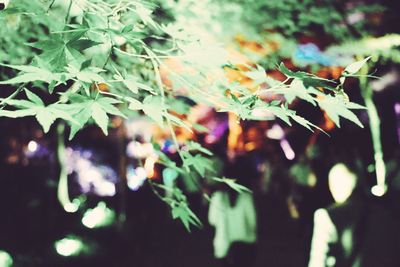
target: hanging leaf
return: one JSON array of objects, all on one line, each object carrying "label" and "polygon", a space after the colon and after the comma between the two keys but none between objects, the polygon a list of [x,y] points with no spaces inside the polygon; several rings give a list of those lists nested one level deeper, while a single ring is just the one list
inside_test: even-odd
[{"label": "hanging leaf", "polygon": [[136,94],[138,93],[138,86],[136,80],[132,75],[128,75],[123,81],[124,85],[133,93]]},{"label": "hanging leaf", "polygon": [[30,91],[26,89],[25,88],[25,92],[29,100],[38,105],[43,106],[44,106],[44,104],[40,97],[37,96],[37,95]]},{"label": "hanging leaf", "polygon": [[349,65],[345,68],[344,72],[350,75],[352,75],[358,72],[366,63],[371,57],[368,57],[364,59],[353,63]]},{"label": "hanging leaf", "polygon": [[182,153],[185,159],[184,162],[185,167],[193,167],[201,177],[205,177],[206,170],[208,170],[212,171],[213,169],[213,165],[211,160],[202,156],[203,155],[197,154],[193,157],[190,153],[186,152],[187,153]]},{"label": "hanging leaf", "polygon": [[108,135],[108,123],[109,119],[106,112],[103,109],[97,102],[94,102],[91,107],[92,112],[91,115],[93,118],[95,122],[102,130],[105,135]]},{"label": "hanging leaf", "polygon": [[49,131],[50,127],[54,122],[56,120],[56,116],[45,108],[42,108],[38,110],[35,117],[43,128],[44,132],[46,133]]},{"label": "hanging leaf", "polygon": [[289,78],[296,78],[302,81],[304,85],[306,88],[311,87],[320,87],[331,90],[335,90],[336,86],[336,82],[327,79],[321,78],[311,74],[304,72],[300,71],[294,72],[288,69],[284,64],[285,63],[281,63],[279,66],[279,70],[285,75]]},{"label": "hanging leaf", "polygon": [[187,230],[188,231],[190,232],[190,225],[192,224],[201,227],[202,225],[201,221],[198,218],[188,206],[186,202],[180,202],[174,205],[173,205],[171,210],[173,218],[181,220],[181,221]]},{"label": "hanging leaf", "polygon": [[5,81],[0,81],[0,84],[12,84],[25,83],[37,81],[42,81],[47,83],[51,83],[53,81],[57,81],[55,82],[60,83],[61,78],[61,74],[59,73],[54,73],[46,69],[44,69],[34,66],[22,66],[16,65],[0,64],[0,65],[19,70],[23,72],[23,73],[15,77]]},{"label": "hanging leaf", "polygon": [[79,130],[81,130],[91,117],[92,115],[92,110],[89,108],[91,107],[87,107],[79,110],[79,112],[74,115],[74,118],[80,123],[71,125],[71,128],[69,136],[69,140],[72,140],[73,138]]},{"label": "hanging leaf", "polygon": [[143,112],[158,124],[162,126],[163,124],[163,107],[161,99],[161,98],[158,97],[148,96],[144,99],[142,106],[142,108]]},{"label": "hanging leaf", "polygon": [[128,97],[126,98],[129,103],[129,104],[128,108],[132,110],[141,110],[143,109],[143,105],[142,102],[139,101],[133,98]]},{"label": "hanging leaf", "polygon": [[315,106],[316,106],[316,102],[312,96],[309,93],[301,80],[297,78],[295,78],[290,84],[290,86],[273,90],[268,90],[269,93],[276,94],[282,94],[285,98],[288,104],[290,104],[296,99],[301,99],[306,101],[310,103]]},{"label": "hanging leaf", "polygon": [[259,85],[264,83],[267,82],[267,78],[265,69],[259,65],[257,65],[257,68],[251,71],[244,72],[242,73],[251,79],[252,79],[255,85]]},{"label": "hanging leaf", "polygon": [[194,141],[189,141],[187,144],[189,151],[198,151],[203,153],[209,156],[211,156],[214,154],[211,151],[205,148],[198,143]]},{"label": "hanging leaf", "polygon": [[244,186],[237,183],[235,179],[224,177],[221,178],[217,177],[211,177],[211,179],[217,182],[224,183],[234,190],[235,191],[239,193],[248,192],[248,193],[252,193],[252,191],[248,188]]},{"label": "hanging leaf", "polygon": [[[362,128],[364,127],[358,118],[353,112],[349,110],[345,103],[339,101],[335,98],[331,96],[328,95],[322,99],[319,99],[318,102],[319,106],[324,110],[332,121],[339,127],[340,127],[340,117],[342,117],[349,120],[353,122]],[[358,107],[358,104],[354,106]]]}]

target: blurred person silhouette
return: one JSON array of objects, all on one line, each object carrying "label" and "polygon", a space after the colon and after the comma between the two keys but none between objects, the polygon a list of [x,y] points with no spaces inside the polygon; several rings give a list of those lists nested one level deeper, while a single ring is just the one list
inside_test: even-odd
[{"label": "blurred person silhouette", "polygon": [[325,209],[318,209],[314,214],[314,228],[310,254],[309,267],[381,267],[389,267],[400,266],[399,256],[400,246],[400,241],[398,228],[399,224],[399,215],[398,206],[385,197],[377,198],[368,197],[361,185],[356,166],[351,164],[338,163],[331,168],[328,177],[328,183],[332,196],[336,203]]},{"label": "blurred person silhouette", "polygon": [[[214,255],[223,267],[251,267],[254,261],[256,253],[257,225],[256,211],[252,193],[244,191],[239,193],[224,184],[222,184],[211,196],[208,218],[209,222],[215,229],[215,233],[213,242],[214,250]],[[233,164],[227,163],[226,169],[225,173],[227,177],[236,179],[236,183],[249,187],[251,179],[255,179],[257,172],[251,165],[252,161],[251,158],[238,157]]]}]

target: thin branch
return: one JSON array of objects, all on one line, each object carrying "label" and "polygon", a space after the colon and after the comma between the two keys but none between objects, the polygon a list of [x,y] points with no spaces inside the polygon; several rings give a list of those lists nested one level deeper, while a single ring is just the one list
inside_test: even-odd
[{"label": "thin branch", "polygon": [[65,24],[67,24],[69,19],[70,14],[72,6],[73,0],[70,0],[69,5],[67,11],[67,13],[65,19]]},{"label": "thin branch", "polygon": [[[152,63],[155,74],[158,87],[160,91],[162,104],[162,112],[169,112],[166,108],[165,101],[165,94],[164,87],[159,69],[159,65],[156,58],[155,59],[155,54],[144,44],[143,44],[146,51]],[[176,147],[178,153],[182,161],[183,165],[184,166],[188,172],[189,168],[185,163],[186,160],[181,151],[178,140],[177,139],[176,134],[173,128],[172,123],[168,116],[164,116],[166,120],[171,136]]]},{"label": "thin branch", "polygon": [[18,95],[23,89],[26,85],[28,83],[23,83],[22,85],[18,87],[16,91],[14,91],[11,95],[4,99],[0,102],[0,111],[2,108],[3,110],[6,105],[6,102],[11,99],[12,99]]},{"label": "thin branch", "polygon": [[55,2],[55,0],[52,0],[52,1],[48,7],[46,11],[46,13],[48,13],[54,4]]},{"label": "thin branch", "polygon": [[[114,49],[123,54],[134,57],[146,59],[152,60],[154,58],[148,55],[142,55],[130,53],[122,50],[116,47],[114,47]],[[157,56],[157,58],[161,58],[165,59],[172,58],[179,58],[183,56],[175,55],[173,56]]]}]

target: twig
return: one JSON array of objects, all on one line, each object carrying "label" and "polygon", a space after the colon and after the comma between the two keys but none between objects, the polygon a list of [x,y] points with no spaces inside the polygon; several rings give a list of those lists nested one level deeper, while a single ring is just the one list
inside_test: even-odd
[{"label": "twig", "polygon": [[[158,63],[153,52],[144,44],[144,47],[152,63],[155,74],[158,87],[160,91],[162,104],[162,112],[168,112],[166,108],[165,101],[165,94],[164,87],[162,81]],[[189,171],[189,167],[185,164],[186,159],[185,159],[179,146],[179,142],[178,141],[170,119],[169,120],[168,116],[164,116],[166,120],[171,136],[176,147],[178,153],[182,161],[183,165],[184,167],[185,165],[186,170]]]},{"label": "twig", "polygon": [[18,87],[16,91],[14,91],[11,95],[4,99],[0,102],[0,111],[2,108],[3,110],[5,106],[7,101],[8,100],[12,99],[19,94],[26,85],[28,83],[23,83],[22,85]]}]

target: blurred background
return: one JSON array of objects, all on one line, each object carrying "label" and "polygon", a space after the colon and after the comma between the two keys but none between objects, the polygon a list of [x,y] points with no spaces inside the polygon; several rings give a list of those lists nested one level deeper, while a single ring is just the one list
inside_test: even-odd
[{"label": "blurred background", "polygon": [[[399,3],[395,1],[339,0],[250,0],[246,1],[234,0],[158,0],[153,14],[158,22],[178,25],[209,42],[219,42],[232,58],[263,67],[268,75],[278,80],[286,79],[275,67],[282,61],[291,69],[307,71],[328,79],[337,79],[347,64],[369,56],[369,74],[380,78],[361,77],[347,80],[345,97],[368,108],[357,110],[356,114],[364,128],[343,120],[340,128],[323,112],[302,101],[293,101],[292,107],[327,133],[312,131],[298,125],[289,126],[280,120],[237,122],[235,115],[217,112],[211,108],[193,103],[183,96],[174,108],[181,117],[196,122],[199,127],[193,133],[180,128],[175,128],[178,142],[184,147],[194,140],[215,154],[201,165],[206,175],[234,178],[252,191],[253,206],[247,206],[245,210],[254,209],[256,223],[251,229],[256,238],[247,242],[254,244],[253,262],[241,266],[308,266],[316,210],[328,207],[334,203],[327,178],[331,168],[339,162],[356,167],[362,194],[383,206],[398,207],[400,198],[400,99],[399,86],[400,38]],[[86,127],[71,141],[60,141],[61,123],[45,134],[35,119],[0,119],[0,266],[138,266],[143,267],[232,266],[215,257],[214,239],[219,223],[211,220],[210,207],[215,193],[229,191],[210,182],[187,179],[176,180],[180,174],[174,169],[157,163],[155,146],[177,164],[181,164],[172,138],[151,121],[141,115],[126,120],[114,118],[107,137],[95,126]],[[203,227],[190,226],[190,233],[181,222],[173,219],[169,207],[159,199],[161,193],[152,182],[168,185],[174,183],[185,192],[192,211],[200,218]],[[17,51],[14,56],[9,53],[10,47],[25,33],[20,24],[14,35],[0,39],[0,60],[24,56],[24,51]],[[228,78],[244,84],[252,81],[232,68],[225,68]],[[71,200],[71,206],[61,206],[58,198],[59,190],[66,190]],[[61,169],[68,185],[62,189],[58,186]],[[240,201],[236,194],[227,193],[232,207]],[[13,90],[2,85],[0,96],[7,97]],[[226,219],[225,225],[232,224],[241,214]],[[178,70],[179,62],[166,62]],[[64,160],[60,168],[60,157]]]}]

